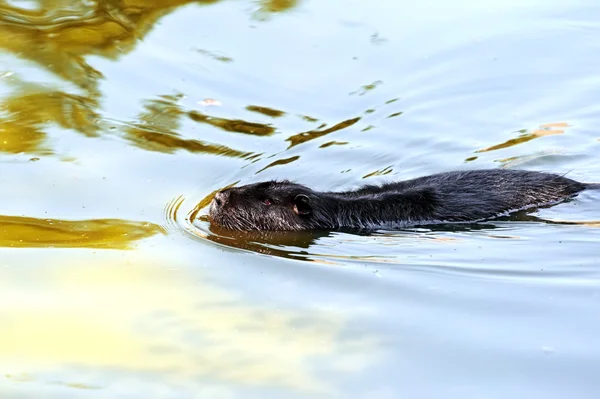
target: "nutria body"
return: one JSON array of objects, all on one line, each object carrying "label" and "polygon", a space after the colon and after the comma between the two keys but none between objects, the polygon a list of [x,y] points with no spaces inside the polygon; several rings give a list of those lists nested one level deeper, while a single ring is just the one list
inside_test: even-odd
[{"label": "nutria body", "polygon": [[211,223],[233,230],[307,230],[349,228],[398,228],[424,224],[480,221],[504,215],[514,211],[554,204],[570,198],[588,188],[599,189],[600,185],[583,183],[558,175],[532,171],[494,169],[488,170],[461,171],[442,173],[399,182],[389,183],[378,186],[368,185],[353,191],[337,192],[319,192],[302,185],[286,181],[269,181],[231,188],[218,192],[211,203],[209,217]]}]

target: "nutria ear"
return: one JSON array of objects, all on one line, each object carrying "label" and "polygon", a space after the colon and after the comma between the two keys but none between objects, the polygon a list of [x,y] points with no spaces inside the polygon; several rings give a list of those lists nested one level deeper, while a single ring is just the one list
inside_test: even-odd
[{"label": "nutria ear", "polygon": [[309,201],[309,197],[303,194],[300,194],[295,197],[293,201],[294,207],[294,212],[298,214],[303,216],[308,215],[312,212],[312,208]]}]

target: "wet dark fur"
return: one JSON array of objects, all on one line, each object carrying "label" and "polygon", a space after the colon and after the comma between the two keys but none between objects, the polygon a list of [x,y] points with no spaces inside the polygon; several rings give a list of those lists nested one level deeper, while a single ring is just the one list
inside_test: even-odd
[{"label": "wet dark fur", "polygon": [[514,211],[546,205],[551,205],[570,198],[587,188],[599,189],[600,185],[581,183],[559,175],[530,171],[495,169],[443,173],[379,186],[368,185],[356,190],[343,192],[317,192],[305,186],[285,181],[271,181],[230,188],[217,193],[211,204],[209,218],[212,223],[228,229],[239,230],[305,230],[351,228],[396,228],[423,224],[479,221],[507,214]]}]

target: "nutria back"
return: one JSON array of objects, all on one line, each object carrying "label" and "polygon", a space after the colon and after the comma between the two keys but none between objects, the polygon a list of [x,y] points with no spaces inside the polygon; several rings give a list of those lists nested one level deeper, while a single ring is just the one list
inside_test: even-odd
[{"label": "nutria back", "polygon": [[582,183],[559,175],[532,171],[494,169],[490,170],[461,171],[441,173],[409,180],[378,185],[367,185],[355,190],[339,192],[319,192],[305,186],[287,181],[268,181],[228,189],[218,192],[211,204],[209,217],[212,223],[228,229],[241,230],[303,230],[349,228],[399,228],[413,225],[437,223],[481,221],[524,209],[555,204],[570,198],[587,188],[599,188],[595,185]]}]

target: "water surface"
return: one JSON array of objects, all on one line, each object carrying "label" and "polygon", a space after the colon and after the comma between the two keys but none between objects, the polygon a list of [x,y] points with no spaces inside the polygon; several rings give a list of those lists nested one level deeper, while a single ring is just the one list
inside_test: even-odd
[{"label": "water surface", "polygon": [[428,0],[415,5],[395,2],[224,0],[0,1],[0,233],[0,394],[12,398],[182,398],[595,398],[600,387],[600,315],[600,193],[590,192],[552,208],[482,224],[372,233],[330,232],[252,236],[217,232],[202,217],[213,192],[225,186],[283,177],[323,190],[339,190],[455,169],[521,168],[562,173],[583,181],[600,181],[600,50],[600,7],[587,2],[446,2]]}]

